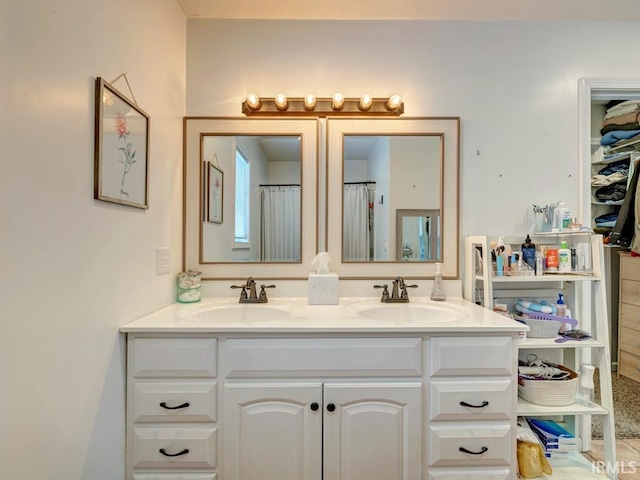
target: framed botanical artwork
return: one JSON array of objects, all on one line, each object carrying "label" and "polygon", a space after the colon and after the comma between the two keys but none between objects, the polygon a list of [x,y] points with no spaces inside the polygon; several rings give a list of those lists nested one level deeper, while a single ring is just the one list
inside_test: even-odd
[{"label": "framed botanical artwork", "polygon": [[144,209],[148,209],[149,147],[149,116],[135,104],[102,78],[98,77],[96,81],[95,100],[94,187],[94,198],[100,200]]},{"label": "framed botanical artwork", "polygon": [[222,224],[223,222],[223,183],[224,175],[222,170],[214,165],[210,162],[207,162],[206,166],[207,176],[206,180],[207,182],[207,222]]}]

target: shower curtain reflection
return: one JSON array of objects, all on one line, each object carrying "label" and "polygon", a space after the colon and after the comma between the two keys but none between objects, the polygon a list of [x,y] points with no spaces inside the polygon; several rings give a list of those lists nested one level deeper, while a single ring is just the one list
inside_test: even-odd
[{"label": "shower curtain reflection", "polygon": [[373,257],[373,238],[372,234],[373,224],[373,197],[376,185],[372,182],[363,182],[359,183],[345,183],[343,194],[344,209],[343,214],[343,262],[370,261]]},{"label": "shower curtain reflection", "polygon": [[275,186],[260,185],[261,197],[261,261],[268,262],[299,262],[301,258],[300,246],[301,242],[301,189],[299,185],[279,185]]}]

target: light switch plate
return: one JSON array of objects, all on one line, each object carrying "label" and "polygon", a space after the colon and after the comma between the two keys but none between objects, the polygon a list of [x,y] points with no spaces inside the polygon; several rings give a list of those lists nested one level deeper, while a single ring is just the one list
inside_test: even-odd
[{"label": "light switch plate", "polygon": [[168,247],[156,248],[156,275],[168,274],[170,270],[170,250]]}]

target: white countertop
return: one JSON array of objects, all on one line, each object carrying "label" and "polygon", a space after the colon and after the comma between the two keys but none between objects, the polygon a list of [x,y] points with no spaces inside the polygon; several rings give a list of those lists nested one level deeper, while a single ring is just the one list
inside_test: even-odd
[{"label": "white countertop", "polygon": [[460,298],[452,298],[442,302],[434,302],[427,298],[413,297],[410,303],[382,304],[378,298],[341,298],[338,305],[307,305],[307,298],[273,298],[266,304],[239,304],[237,298],[206,298],[199,302],[190,304],[175,303],[122,326],[119,331],[129,333],[410,333],[465,332],[469,333],[516,332],[529,330],[527,326]]}]

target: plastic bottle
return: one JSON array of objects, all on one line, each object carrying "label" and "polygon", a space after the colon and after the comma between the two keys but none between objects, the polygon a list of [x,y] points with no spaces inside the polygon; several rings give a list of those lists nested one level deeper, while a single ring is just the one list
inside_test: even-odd
[{"label": "plastic bottle", "polygon": [[533,269],[535,269],[535,259],[536,255],[535,244],[533,244],[528,233],[525,240],[521,247],[522,255],[522,259]]},{"label": "plastic bottle", "polygon": [[442,301],[446,300],[443,277],[441,271],[442,263],[437,262],[436,265],[436,269],[432,291],[430,297],[432,301]]},{"label": "plastic bottle", "polygon": [[566,313],[567,309],[563,294],[557,294],[559,295],[558,299],[556,303],[557,310],[557,314],[555,315],[562,317],[566,317]]},{"label": "plastic bottle", "polygon": [[554,226],[558,231],[567,230],[571,222],[571,217],[570,210],[566,206],[565,202],[560,202],[558,206],[554,210]]},{"label": "plastic bottle", "polygon": [[569,249],[566,241],[561,241],[560,247],[558,250],[558,272],[571,272],[571,250]]},{"label": "plastic bottle", "polygon": [[546,254],[546,266],[547,270],[552,271],[557,271],[558,267],[558,249],[552,248],[548,248]]}]

